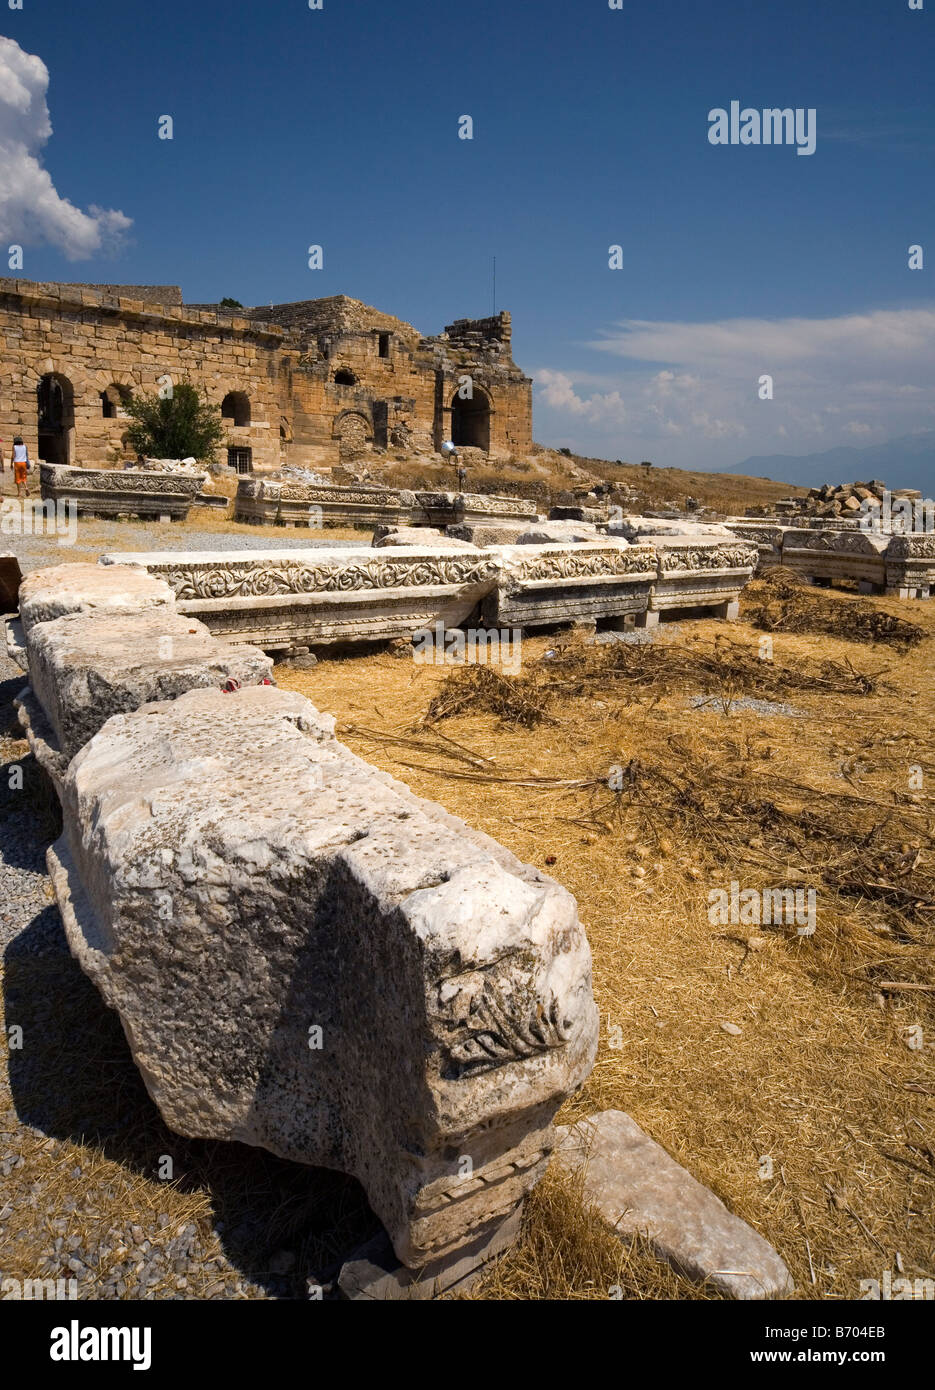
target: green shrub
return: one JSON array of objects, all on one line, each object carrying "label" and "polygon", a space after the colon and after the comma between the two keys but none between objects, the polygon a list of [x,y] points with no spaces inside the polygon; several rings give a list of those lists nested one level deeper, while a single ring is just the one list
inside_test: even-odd
[{"label": "green shrub", "polygon": [[200,462],[208,463],[214,460],[217,446],[224,437],[219,407],[214,406],[188,381],[175,386],[170,396],[134,394],[125,407],[133,422],[127,429],[125,439],[132,450],[143,456],[180,459],[191,456]]}]

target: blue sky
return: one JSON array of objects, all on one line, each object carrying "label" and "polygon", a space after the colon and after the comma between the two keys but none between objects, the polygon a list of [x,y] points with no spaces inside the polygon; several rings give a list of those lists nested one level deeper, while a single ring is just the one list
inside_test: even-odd
[{"label": "blue sky", "polygon": [[[303,0],[73,3],[25,0],[19,12],[0,0],[0,33],[46,65],[52,136],[43,138],[39,69],[17,70],[26,90],[18,104],[0,66],[0,240],[24,245],[24,278],[179,283],[190,302],[232,295],[248,305],[347,292],[434,333],[454,318],[491,312],[491,257],[497,256],[497,307],[513,311],[515,359],[536,379],[535,436],[542,442],[637,461],[715,468],[758,454],[866,445],[935,425],[935,112],[935,0],[911,11],[907,0],[628,0],[615,12],[602,0],[394,0],[329,0],[316,12]],[[745,107],[815,108],[818,148],[710,145],[708,113],[737,99]],[[324,246],[324,270],[307,269],[308,244]],[[909,246],[924,246],[924,270],[908,270]],[[472,115],[474,140],[458,140],[458,117]],[[173,116],[174,140],[157,139],[158,118]],[[623,269],[608,269],[608,247],[623,246]],[[758,399],[760,375],[773,376],[773,400]],[[37,160],[55,188],[38,188]]]}]

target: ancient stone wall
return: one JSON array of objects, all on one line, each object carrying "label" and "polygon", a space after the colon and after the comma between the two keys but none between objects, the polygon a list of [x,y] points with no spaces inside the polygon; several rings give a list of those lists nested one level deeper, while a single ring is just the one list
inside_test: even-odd
[{"label": "ancient stone wall", "polygon": [[273,469],[286,462],[315,467],[358,459],[374,448],[413,446],[429,451],[448,439],[496,458],[529,451],[531,444],[531,382],[511,360],[509,314],[486,320],[460,320],[436,338],[421,338],[413,327],[345,296],[237,311],[182,305],[177,287],[75,286],[0,278],[0,432],[8,447],[14,433],[22,434],[35,460],[89,467],[112,466],[129,456],[121,441],[127,426],[124,396],[129,391],[155,392],[162,377],[192,380],[219,407],[232,394],[240,404],[225,411],[222,462],[228,449],[249,451],[236,459],[241,471]]},{"label": "ancient stone wall", "polygon": [[[250,401],[250,425],[225,421],[226,445],[252,449],[254,467],[280,466],[280,369],[283,329],[225,315],[150,302],[91,289],[0,279],[0,434],[7,448],[15,432],[22,435],[34,460],[100,467],[130,456],[120,443],[129,419],[112,398],[106,407],[101,395],[114,386],[155,393],[160,378],[168,375],[177,383],[187,378],[206,391],[210,400],[219,406],[230,391],[245,391]],[[40,447],[37,390],[43,378],[54,377],[60,389],[61,429],[48,431]]]}]

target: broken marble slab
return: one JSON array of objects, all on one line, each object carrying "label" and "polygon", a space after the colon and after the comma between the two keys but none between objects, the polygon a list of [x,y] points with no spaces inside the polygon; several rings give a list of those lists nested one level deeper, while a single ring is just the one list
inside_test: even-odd
[{"label": "broken marble slab", "polygon": [[488,520],[456,523],[446,526],[446,534],[453,538],[469,542],[480,548],[502,545],[515,544],[528,528],[530,521]]},{"label": "broken marble slab", "polygon": [[572,897],[564,888],[490,839],[355,756],[333,737],[334,722],[300,696],[270,687],[245,687],[232,695],[205,688],[110,719],[70,763],[63,788],[64,835],[49,852],[49,867],[72,953],[119,1015],[146,1087],[169,1127],[182,1134],[252,1143],[293,1161],[337,1169],[359,1178],[402,1263],[419,1269],[493,1236],[543,1174],[554,1144],[554,1111],[590,1074],[599,1023],[591,986],[590,950]]},{"label": "broken marble slab", "polygon": [[[536,545],[560,543],[584,543],[602,541],[604,537],[594,524],[573,519],[567,520],[560,519],[534,523],[517,537],[515,543]],[[625,547],[628,543],[622,538],[614,538],[614,545]]]},{"label": "broken marble slab", "polygon": [[130,614],[105,611],[81,612],[33,625],[26,637],[30,684],[47,717],[61,753],[69,760],[101,727],[111,715],[136,709],[152,700],[168,700],[196,687],[222,688],[230,679],[248,686],[272,677],[272,660],[253,646],[217,641],[203,624],[166,606]]},{"label": "broken marble slab", "polygon": [[319,529],[324,526],[371,526],[378,523],[398,524],[406,519],[409,510],[400,491],[366,484],[337,485],[324,482],[306,483],[293,480],[268,480],[253,475],[240,478],[234,504],[235,519],[242,522]]},{"label": "broken marble slab", "polygon": [[303,647],[412,638],[414,633],[442,624],[459,628],[471,615],[499,577],[499,563],[490,553],[436,548],[423,544],[393,548],[319,548],[238,552],[161,552],[101,556],[101,564],[137,562],[172,587],[179,611],[195,615],[219,636],[252,642],[268,651],[289,651]]},{"label": "broken marble slab", "polygon": [[756,546],[727,532],[726,536],[703,534],[692,536],[669,534],[643,537],[644,542],[653,545],[658,557],[658,577],[652,588],[649,609],[651,615],[674,609],[710,610],[713,615],[733,621],[739,614],[739,594],[752,577],[759,556]]},{"label": "broken marble slab", "polygon": [[414,493],[413,521],[439,527],[464,524],[478,524],[507,521],[524,521],[528,524],[538,518],[536,503],[528,499],[507,496],[439,491],[422,491]]},{"label": "broken marble slab", "polygon": [[107,469],[96,470],[40,462],[40,492],[43,499],[61,505],[71,504],[80,516],[91,514],[106,517],[134,515],[149,519],[167,516],[173,520],[186,520],[195,496],[202,486],[207,475],[194,470],[178,471]]},{"label": "broken marble slab", "polygon": [[445,534],[440,530],[429,527],[414,527],[381,525],[375,528],[372,543],[373,548],[393,548],[411,546],[429,546],[435,549],[459,550],[467,553],[476,552],[476,547],[470,543]]},{"label": "broken marble slab", "polygon": [[483,604],[483,616],[489,627],[527,628],[558,624],[592,624],[601,619],[624,620],[628,614],[640,615],[648,609],[651,588],[657,576],[657,552],[649,545],[632,546],[619,539],[603,538],[595,542],[554,542],[544,545],[517,545],[494,547],[489,553],[498,559],[502,569],[499,581]]},{"label": "broken marble slab", "polygon": [[793,1284],[787,1267],[773,1247],[670,1156],[625,1113],[608,1109],[566,1130],[555,1161],[582,1178],[582,1201],[596,1209],[609,1229],[623,1241],[641,1237],[656,1254],[692,1282],[704,1283],[734,1299],[768,1299],[792,1294]]},{"label": "broken marble slab", "polygon": [[19,595],[19,610],[23,633],[27,638],[34,625],[74,614],[98,612],[122,613],[141,612],[156,609],[175,610],[175,597],[171,588],[161,579],[150,576],[142,567],[131,564],[105,567],[92,563],[64,563],[30,572],[23,580]]},{"label": "broken marble slab", "polygon": [[630,541],[645,541],[648,537],[661,536],[712,536],[729,537],[733,534],[727,527],[719,523],[691,521],[687,519],[650,517],[639,515],[624,515],[610,519],[607,525],[607,531],[609,535],[621,536]]},{"label": "broken marble slab", "polygon": [[883,592],[887,582],[887,550],[892,537],[861,530],[816,530],[809,528],[786,528],[782,534],[782,566],[792,570],[810,582],[830,583],[835,580],[855,581],[866,592]]}]

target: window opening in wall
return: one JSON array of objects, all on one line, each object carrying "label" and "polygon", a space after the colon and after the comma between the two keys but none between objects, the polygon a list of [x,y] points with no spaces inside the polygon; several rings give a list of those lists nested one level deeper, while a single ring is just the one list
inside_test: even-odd
[{"label": "window opening in wall", "polygon": [[252,448],[230,447],[227,452],[228,466],[233,469],[239,474],[244,474],[252,472]]}]

